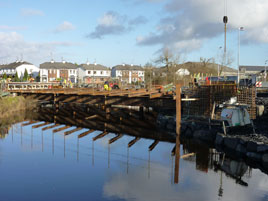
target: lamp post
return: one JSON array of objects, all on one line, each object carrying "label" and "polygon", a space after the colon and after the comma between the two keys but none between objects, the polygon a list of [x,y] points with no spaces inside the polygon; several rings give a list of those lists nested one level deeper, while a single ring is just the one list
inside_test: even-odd
[{"label": "lamp post", "polygon": [[265,63],[265,80],[266,82],[267,74],[267,64],[268,60],[266,60]]},{"label": "lamp post", "polygon": [[244,31],[244,27],[239,27],[238,32],[238,54],[237,61],[238,65],[237,63],[238,67],[237,65],[238,70],[237,77],[237,83],[239,86],[240,75],[239,71],[240,61],[240,31]]}]

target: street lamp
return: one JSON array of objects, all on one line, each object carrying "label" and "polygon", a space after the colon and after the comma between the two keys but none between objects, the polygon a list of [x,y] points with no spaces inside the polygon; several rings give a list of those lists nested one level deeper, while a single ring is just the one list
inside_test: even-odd
[{"label": "street lamp", "polygon": [[265,63],[265,80],[266,82],[267,72],[267,64],[268,60],[266,60]]},{"label": "street lamp", "polygon": [[237,81],[238,86],[239,84],[240,77],[239,73],[240,59],[240,31],[244,31],[244,27],[239,27],[238,32],[238,56],[237,61],[238,65],[237,69],[238,67]]}]

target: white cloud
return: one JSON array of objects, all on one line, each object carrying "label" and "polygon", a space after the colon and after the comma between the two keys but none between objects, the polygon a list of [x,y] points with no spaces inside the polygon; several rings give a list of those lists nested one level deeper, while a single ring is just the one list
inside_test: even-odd
[{"label": "white cloud", "polygon": [[128,19],[128,17],[124,15],[121,15],[113,11],[108,11],[110,12],[105,13],[102,17],[98,19],[98,25],[94,28],[96,29],[87,36],[94,39],[102,39],[104,36],[109,35],[120,35],[125,33],[131,30],[136,26],[140,24],[144,24],[148,21],[145,17],[141,16],[131,19]]},{"label": "white cloud", "polygon": [[31,16],[44,16],[44,15],[43,11],[35,9],[24,8],[22,9],[21,10],[21,15],[26,17]]},{"label": "white cloud", "polygon": [[56,41],[45,43],[37,43],[25,41],[22,35],[21,35],[16,32],[0,32],[0,63],[4,63],[13,62],[16,58],[22,54],[24,59],[35,64],[39,64],[41,61],[45,61],[49,59],[50,57],[50,53],[56,51],[58,46],[59,47],[76,45],[68,42],[60,42]]},{"label": "white cloud", "polygon": [[76,29],[75,28],[75,26],[71,23],[67,21],[64,21],[62,24],[58,25],[58,26],[54,31],[54,33],[58,33],[68,31]]},{"label": "white cloud", "polygon": [[[216,37],[223,33],[223,24],[222,20],[224,13],[224,1],[206,0],[172,0],[165,4],[165,16],[159,22],[154,32],[150,33],[146,36],[139,36],[136,42],[140,45],[149,45],[160,44],[164,47],[177,47],[181,48],[185,47],[188,49],[192,46],[192,50],[200,48],[204,42],[208,39]],[[237,0],[228,2],[227,14],[229,19],[228,26],[228,31],[235,32],[233,31],[238,31],[238,27],[245,26],[245,31],[242,40],[243,42],[268,43],[268,0]]]},{"label": "white cloud", "polygon": [[23,26],[12,26],[4,25],[0,25],[0,30],[10,31],[19,30],[23,30],[27,28]]}]

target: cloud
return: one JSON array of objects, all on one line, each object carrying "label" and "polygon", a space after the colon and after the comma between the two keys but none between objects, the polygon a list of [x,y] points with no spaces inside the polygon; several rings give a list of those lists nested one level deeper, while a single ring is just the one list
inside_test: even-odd
[{"label": "cloud", "polygon": [[23,54],[24,60],[26,60],[35,64],[41,63],[39,62],[41,61],[48,60],[50,57],[50,53],[56,51],[58,47],[67,47],[75,45],[77,45],[69,42],[64,42],[54,41],[46,43],[37,43],[25,41],[22,35],[21,35],[16,32],[0,32],[0,62],[3,63],[13,62],[16,58],[18,56],[22,54]]},{"label": "cloud", "polygon": [[67,21],[64,21],[62,24],[58,25],[58,26],[54,31],[54,33],[58,33],[68,31],[76,29],[75,28],[73,24]]},{"label": "cloud", "polygon": [[95,39],[102,39],[104,36],[109,35],[120,35],[130,31],[136,26],[140,24],[143,24],[147,22],[146,18],[142,16],[139,16],[133,19],[128,19],[128,17],[124,15],[121,15],[113,11],[108,11],[110,12],[105,13],[102,17],[98,19],[98,25],[96,26],[94,31],[90,33],[87,37],[89,37]]},{"label": "cloud", "polygon": [[148,20],[146,20],[148,19],[143,16],[139,16],[135,18],[130,20],[129,23],[129,25],[133,25],[146,24]]},{"label": "cloud", "polygon": [[35,9],[24,8],[22,9],[21,10],[21,15],[26,17],[35,16],[44,16],[44,15],[43,11]]},{"label": "cloud", "polygon": [[27,28],[23,26],[14,26],[0,25],[0,30],[10,31],[19,30],[23,30]]},{"label": "cloud", "polygon": [[[205,41],[223,34],[223,24],[222,20],[224,13],[224,1],[206,0],[172,0],[167,2],[164,8],[166,16],[161,19],[153,32],[149,33],[145,36],[137,36],[137,44],[142,45],[161,45],[164,47],[171,47],[179,49],[184,49],[185,48],[189,51],[199,49]],[[228,28],[228,32],[238,32],[238,27],[242,26],[246,28],[242,39],[245,42],[268,43],[268,12],[266,12],[268,8],[268,1],[264,0],[236,0],[238,1],[233,1],[228,4],[228,19],[229,17]]]}]

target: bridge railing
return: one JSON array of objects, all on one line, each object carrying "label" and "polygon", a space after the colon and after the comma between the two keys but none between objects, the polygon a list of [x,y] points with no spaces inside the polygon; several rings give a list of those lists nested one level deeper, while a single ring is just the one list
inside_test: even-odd
[{"label": "bridge railing", "polygon": [[38,89],[49,89],[53,87],[54,86],[58,86],[59,84],[60,83],[47,82],[49,83],[33,82],[9,82],[11,83],[6,83],[6,88],[8,91],[17,90],[21,90]]}]

